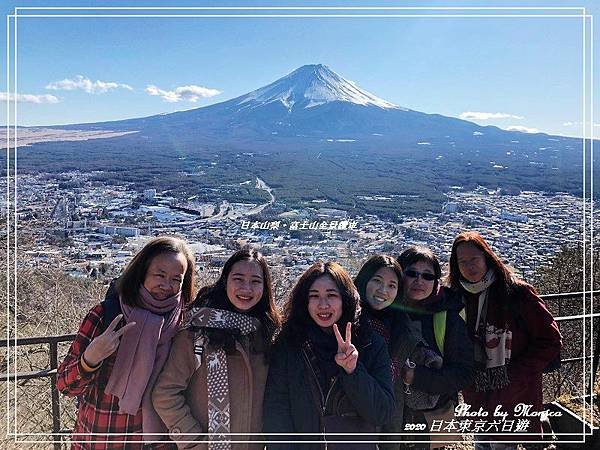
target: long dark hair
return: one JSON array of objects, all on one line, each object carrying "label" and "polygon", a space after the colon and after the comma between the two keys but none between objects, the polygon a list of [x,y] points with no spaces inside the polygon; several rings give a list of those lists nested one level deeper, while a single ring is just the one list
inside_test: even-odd
[{"label": "long dark hair", "polygon": [[392,257],[385,255],[379,254],[371,257],[364,263],[354,280],[354,283],[358,291],[363,307],[370,308],[370,307],[366,301],[366,287],[368,283],[377,271],[382,268],[388,267],[394,271],[398,279],[398,291],[394,303],[401,301],[402,291],[402,268]]},{"label": "long dark hair", "polygon": [[124,303],[130,306],[139,306],[138,300],[140,287],[144,281],[149,267],[154,257],[164,253],[181,253],[185,258],[187,262],[187,266],[182,285],[181,296],[184,305],[189,305],[194,298],[195,290],[195,258],[193,253],[183,240],[172,236],[160,236],[150,240],[133,258],[126,267],[117,281],[115,286],[118,293]]},{"label": "long dark hair", "polygon": [[[368,259],[363,265],[354,280],[354,283],[358,290],[365,314],[368,319],[385,317],[389,322],[390,339],[388,345],[388,350],[391,355],[395,354],[394,349],[397,349],[400,342],[408,331],[409,323],[409,319],[401,303],[402,299],[403,276],[400,264],[390,256],[378,254]],[[391,305],[380,311],[374,310],[366,300],[366,285],[376,272],[383,267],[389,267],[394,271],[398,278],[398,291],[396,297]]]},{"label": "long dark hair", "polygon": [[516,286],[523,283],[519,282],[507,265],[505,265],[479,233],[475,231],[467,231],[459,234],[453,242],[450,259],[450,268],[448,276],[448,281],[452,289],[457,291],[461,291],[462,287],[460,283],[462,276],[459,268],[457,250],[460,245],[466,243],[471,243],[484,253],[488,269],[493,269],[495,273],[497,286],[500,294],[505,298],[510,296]]},{"label": "long dark hair", "polygon": [[294,287],[284,307],[284,322],[281,335],[296,345],[300,345],[307,339],[307,330],[315,324],[308,311],[309,289],[317,279],[323,276],[328,276],[333,280],[340,292],[342,300],[342,315],[336,323],[343,337],[347,322],[352,323],[352,329],[353,343],[360,344],[365,338],[365,327],[362,325],[360,299],[358,292],[346,270],[334,262],[322,262],[318,261],[306,270]]},{"label": "long dark hair", "polygon": [[430,264],[432,267],[436,278],[434,282],[432,293],[434,295],[437,291],[441,276],[441,267],[438,259],[431,249],[423,246],[410,246],[401,253],[398,257],[398,262],[401,266],[403,271],[408,267],[418,262],[424,262]]},{"label": "long dark hair", "polygon": [[[262,269],[263,281],[263,294],[258,303],[246,313],[256,318],[261,322],[264,341],[268,349],[272,343],[274,337],[281,325],[281,319],[273,297],[271,274],[265,258],[258,250],[251,248],[244,248],[234,253],[225,263],[218,279],[214,284],[202,288],[198,293],[194,305],[215,308],[235,312],[234,307],[227,296],[227,279],[234,265],[240,261],[256,261]],[[227,351],[232,351],[234,344],[233,336],[223,330],[213,329],[208,332],[211,343],[215,345],[224,344]]]}]

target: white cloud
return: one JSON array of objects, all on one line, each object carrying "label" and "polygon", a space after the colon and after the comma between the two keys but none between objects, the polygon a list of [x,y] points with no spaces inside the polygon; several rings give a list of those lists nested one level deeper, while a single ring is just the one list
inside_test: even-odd
[{"label": "white cloud", "polygon": [[114,82],[106,82],[98,80],[93,81],[88,78],[78,74],[76,77],[69,79],[64,79],[60,81],[56,81],[48,84],[45,89],[56,90],[75,90],[80,89],[88,93],[98,94],[107,92],[112,89],[122,88],[132,91],[132,87],[126,84]]},{"label": "white cloud", "polygon": [[476,112],[468,111],[460,114],[460,118],[464,120],[482,120],[505,119],[516,119],[520,120],[525,118],[524,117],[511,114],[503,113]]},{"label": "white cloud", "polygon": [[0,92],[0,102],[16,101],[22,103],[47,104],[58,103],[61,101],[56,97],[52,95],[43,94],[45,95],[21,94],[16,94],[12,93]]},{"label": "white cloud", "polygon": [[207,98],[215,96],[222,92],[218,90],[194,85],[181,86],[169,91],[161,89],[154,85],[148,85],[145,90],[149,95],[162,97],[167,102],[175,103],[181,101],[188,101],[193,103],[197,102],[200,98]]},{"label": "white cloud", "polygon": [[[564,121],[563,126],[581,126],[584,124],[581,122],[565,122]],[[600,123],[594,123],[593,126],[596,127],[600,127]]]},{"label": "white cloud", "polygon": [[506,128],[506,130],[511,131],[516,131],[526,133],[537,133],[541,132],[539,130],[535,128],[531,128],[523,126],[518,125],[514,125]]}]

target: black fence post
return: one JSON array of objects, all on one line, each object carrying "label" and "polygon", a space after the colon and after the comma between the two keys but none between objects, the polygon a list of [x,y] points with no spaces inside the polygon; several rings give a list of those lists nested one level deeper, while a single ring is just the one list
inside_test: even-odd
[{"label": "black fence post", "polygon": [[[59,393],[56,385],[57,377],[55,371],[51,376],[52,413],[52,417],[54,449],[59,450],[61,449],[62,436],[59,433],[61,429],[60,404]],[[50,342],[50,369],[54,370],[58,368],[58,343],[54,338]]]}]

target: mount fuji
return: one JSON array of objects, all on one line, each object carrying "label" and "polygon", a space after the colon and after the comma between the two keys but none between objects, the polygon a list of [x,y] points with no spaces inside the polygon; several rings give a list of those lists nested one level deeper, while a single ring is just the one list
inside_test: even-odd
[{"label": "mount fuji", "polygon": [[294,109],[306,109],[331,102],[342,101],[365,106],[376,106],[382,108],[398,108],[397,106],[379,98],[372,94],[361,89],[354,83],[340,76],[323,64],[317,65],[305,65],[286,76],[264,87],[236,99],[234,103],[242,107],[246,106],[255,107],[259,105],[264,105],[274,102],[279,102],[287,108],[290,113]]},{"label": "mount fuji", "polygon": [[312,146],[325,140],[359,141],[363,144],[373,141],[377,144],[414,144],[421,141],[431,141],[450,136],[454,142],[465,139],[473,142],[473,134],[491,137],[523,136],[523,133],[509,132],[491,126],[483,127],[467,121],[435,114],[428,114],[395,105],[368,92],[321,64],[303,66],[268,85],[233,99],[208,106],[185,111],[126,120],[87,124],[78,124],[60,128],[88,130],[138,131],[142,135],[169,142],[172,134],[186,141],[224,144],[227,140],[252,142],[289,143],[289,139],[300,140],[299,144]]}]

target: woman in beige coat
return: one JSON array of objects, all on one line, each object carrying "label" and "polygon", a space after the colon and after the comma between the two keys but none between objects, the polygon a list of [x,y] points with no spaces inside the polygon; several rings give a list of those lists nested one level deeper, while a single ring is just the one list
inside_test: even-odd
[{"label": "woman in beige coat", "polygon": [[[157,382],[152,396],[155,409],[169,429],[170,438],[181,448],[208,449],[232,449],[239,450],[262,449],[265,445],[251,442],[233,444],[229,441],[243,441],[262,440],[262,402],[268,367],[267,356],[274,334],[281,324],[273,299],[270,273],[264,257],[255,250],[245,249],[237,252],[227,261],[217,282],[201,290],[193,306],[186,314],[182,329],[175,337],[169,358]],[[230,434],[248,432],[257,434],[240,435]]]}]

